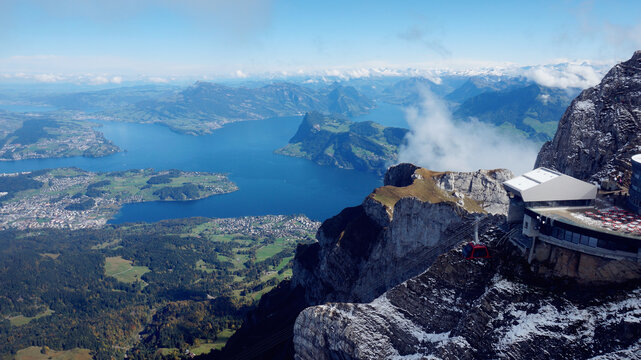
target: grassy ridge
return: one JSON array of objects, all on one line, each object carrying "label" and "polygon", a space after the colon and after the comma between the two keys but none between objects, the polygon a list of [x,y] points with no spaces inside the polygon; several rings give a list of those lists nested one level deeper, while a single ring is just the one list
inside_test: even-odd
[{"label": "grassy ridge", "polygon": [[42,347],[32,346],[18,351],[15,357],[15,360],[88,360],[92,359],[90,352],[90,350],[77,348],[75,349],[64,351],[58,351],[47,349],[43,352]]},{"label": "grassy ridge", "polygon": [[415,197],[420,199],[421,201],[433,203],[450,202],[456,203],[462,200],[466,210],[473,212],[485,213],[485,211],[475,200],[466,197],[460,199],[440,188],[436,183],[435,179],[446,173],[443,172],[436,172],[421,168],[416,171],[420,176],[415,179],[411,185],[403,187],[385,186],[375,189],[371,197],[385,206],[391,215],[393,212],[394,206],[399,199],[407,197]]}]

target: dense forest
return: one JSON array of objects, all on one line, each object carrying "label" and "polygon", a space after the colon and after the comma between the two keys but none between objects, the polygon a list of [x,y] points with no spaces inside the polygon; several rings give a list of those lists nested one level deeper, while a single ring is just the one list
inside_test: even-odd
[{"label": "dense forest", "polygon": [[233,219],[211,219],[199,218],[172,220],[148,224],[127,224],[96,229],[67,230],[45,229],[34,231],[7,230],[0,233],[0,341],[0,358],[9,358],[19,350],[34,345],[59,350],[82,348],[90,349],[95,359],[123,358],[126,353],[131,358],[174,358],[196,343],[213,343],[221,332],[235,330],[240,324],[244,314],[262,294],[291,272],[289,264],[297,242],[311,242],[318,224],[303,217],[268,216]]}]

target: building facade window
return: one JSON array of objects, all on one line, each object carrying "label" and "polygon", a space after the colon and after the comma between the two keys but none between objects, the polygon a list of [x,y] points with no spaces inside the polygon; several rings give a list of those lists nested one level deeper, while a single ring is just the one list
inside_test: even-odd
[{"label": "building facade window", "polygon": [[623,251],[633,253],[637,253],[638,249],[641,244],[635,245],[632,243],[628,243],[602,239],[598,239],[594,237],[567,230],[557,227],[553,227],[551,232],[549,233],[553,238],[570,243],[595,248],[599,248],[616,251]]}]

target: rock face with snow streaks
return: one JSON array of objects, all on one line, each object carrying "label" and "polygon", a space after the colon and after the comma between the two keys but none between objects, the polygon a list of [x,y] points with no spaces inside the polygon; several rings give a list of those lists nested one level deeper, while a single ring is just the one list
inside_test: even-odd
[{"label": "rock face with snow streaks", "polygon": [[602,359],[634,358],[641,354],[641,287],[606,289],[578,288],[556,289],[540,279],[530,277],[527,264],[508,247],[495,247],[499,232],[488,232],[486,240],[492,246],[492,259],[463,260],[459,249],[444,254],[425,272],[396,286],[371,302],[366,304],[332,303],[306,308],[299,316],[294,327],[294,345],[297,359],[379,359],[383,358],[410,359],[585,359],[595,357]]},{"label": "rock face with snow streaks", "polygon": [[637,51],[630,60],[614,66],[597,86],[584,90],[570,105],[561,119],[554,139],[544,144],[538,155],[535,167],[543,166],[555,169],[571,176],[586,180],[606,179],[620,173],[626,175],[629,182],[630,156],[641,152],[641,51]]}]

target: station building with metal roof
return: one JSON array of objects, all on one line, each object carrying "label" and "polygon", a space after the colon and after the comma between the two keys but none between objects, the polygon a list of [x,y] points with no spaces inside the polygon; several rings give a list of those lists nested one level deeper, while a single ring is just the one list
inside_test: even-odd
[{"label": "station building with metal roof", "polygon": [[631,260],[641,263],[641,217],[638,213],[615,206],[605,198],[598,198],[598,186],[546,168],[539,168],[502,183],[510,198],[508,222],[513,224],[522,223],[520,234],[510,239],[513,243],[529,254],[527,261],[531,261],[538,242],[608,259],[617,260]]}]

